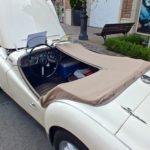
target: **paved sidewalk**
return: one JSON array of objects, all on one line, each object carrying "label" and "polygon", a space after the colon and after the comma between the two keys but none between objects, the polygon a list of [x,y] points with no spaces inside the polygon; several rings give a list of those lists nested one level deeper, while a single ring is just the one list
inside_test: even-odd
[{"label": "paved sidewalk", "polygon": [[78,39],[78,37],[80,33],[80,27],[78,26],[70,26],[65,24],[61,24],[63,28],[67,35],[70,35],[72,37],[72,41],[75,42],[80,43],[88,49],[95,52],[103,54],[116,56],[120,56],[120,55],[114,52],[107,50],[105,46],[104,45],[104,41],[102,37],[99,37],[93,34],[96,33],[101,32],[101,29],[100,28],[88,27],[88,31],[87,31],[89,39],[88,41],[82,41]]}]

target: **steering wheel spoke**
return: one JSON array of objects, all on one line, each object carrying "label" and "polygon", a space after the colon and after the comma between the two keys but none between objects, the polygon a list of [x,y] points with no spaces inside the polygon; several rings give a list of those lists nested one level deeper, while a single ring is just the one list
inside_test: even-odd
[{"label": "steering wheel spoke", "polygon": [[41,75],[44,76],[45,74],[45,67],[43,66],[41,66]]}]

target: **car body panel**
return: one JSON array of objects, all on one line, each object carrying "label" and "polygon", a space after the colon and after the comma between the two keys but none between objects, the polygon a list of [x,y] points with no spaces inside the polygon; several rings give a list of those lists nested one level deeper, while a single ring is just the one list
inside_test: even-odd
[{"label": "car body panel", "polygon": [[[122,106],[127,107],[133,110],[133,111],[142,103],[146,96],[147,97],[150,93],[150,84],[147,84],[142,81],[140,77],[138,80],[128,87],[125,91],[121,93],[121,95],[116,98],[115,101],[119,103]],[[144,74],[150,76],[150,72],[149,70],[147,73]]]},{"label": "car body panel", "polygon": [[10,66],[8,62],[7,64],[6,58],[2,57],[2,55],[0,55],[0,84],[2,89],[7,91],[8,90],[8,86],[6,76],[6,72],[10,70],[11,66]]},{"label": "car body panel", "polygon": [[23,79],[22,79],[20,74],[17,68],[15,67],[14,67],[9,71],[8,71],[6,75],[7,77],[8,85],[10,90],[10,94],[14,100],[34,118],[42,125],[44,121],[44,119],[43,121],[45,109],[41,107],[40,101],[34,94],[26,84]]},{"label": "car body panel", "polygon": [[134,117],[130,117],[128,120],[118,133],[117,136],[117,137],[123,141],[134,150],[149,150],[150,144],[150,127],[147,125],[138,120]]},{"label": "car body panel", "polygon": [[[143,149],[144,150],[149,150],[150,144],[150,110],[149,105],[150,107],[150,95],[148,95],[138,108],[134,111],[133,110],[133,115],[129,118],[118,133],[117,132],[117,137],[121,139],[122,140],[133,149],[139,150]],[[137,117],[139,118],[136,118]]]},{"label": "car body panel", "polygon": [[6,57],[6,50],[2,48],[0,48],[0,84],[2,89],[17,103],[24,109],[34,118],[42,125],[44,126],[44,117],[45,109],[42,107],[41,106],[39,99],[35,95],[30,89],[23,79],[18,67],[17,61],[21,55],[25,53],[25,50],[12,53],[14,55],[9,55],[9,57]]},{"label": "car body panel", "polygon": [[150,114],[149,116],[150,112],[150,95],[148,95],[143,102],[144,103],[140,103],[142,104],[137,108],[135,112],[134,111],[135,115],[136,115],[140,117],[149,125],[150,125]]},{"label": "car body panel", "polygon": [[42,0],[22,0],[24,1],[16,0],[0,0],[0,11],[0,21],[1,19],[0,28],[0,45],[3,47],[10,49],[26,47],[27,45],[27,38],[29,34],[37,33],[40,32],[47,31],[47,35],[49,39],[53,40],[62,38],[65,34],[61,26],[54,10],[54,8],[50,1]]},{"label": "car body panel", "polygon": [[91,150],[128,150],[130,149],[126,146],[112,134],[107,130],[103,128],[100,124],[96,122],[84,113],[75,107],[70,105],[70,104],[65,103],[65,100],[61,100],[63,101],[57,101],[49,105],[47,111],[46,109],[45,121],[45,125],[47,133],[49,133],[49,131],[50,127],[54,127],[59,125],[59,127],[66,129],[77,137]]},{"label": "car body panel", "polygon": [[65,100],[64,102],[74,107],[82,112],[94,120],[104,128],[108,130],[111,134],[115,134],[118,130],[123,124],[129,116],[129,114],[125,111],[114,101],[109,103],[105,105],[98,106],[94,106],[82,103],[74,102],[69,100]]},{"label": "car body panel", "polygon": [[[137,109],[140,105],[150,93],[150,86],[149,84],[145,84],[140,78],[135,82],[122,93],[115,99],[110,102],[108,102],[105,104],[98,106],[94,107],[94,106],[76,102],[68,100],[65,100],[65,103],[67,103],[79,109],[86,114],[95,120],[103,126],[113,134],[116,134],[118,131],[126,121],[129,117],[131,115],[122,108],[122,107],[129,108],[133,110],[133,111]],[[150,72],[148,72],[147,75],[150,74]],[[149,106],[148,104],[147,108]]]}]

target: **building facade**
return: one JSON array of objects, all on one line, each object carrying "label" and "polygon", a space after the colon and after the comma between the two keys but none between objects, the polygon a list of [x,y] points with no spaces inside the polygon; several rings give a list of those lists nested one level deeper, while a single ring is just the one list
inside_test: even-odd
[{"label": "building facade", "polygon": [[[130,22],[135,22],[136,25],[136,22],[137,24],[140,7],[141,0],[87,0],[87,13],[89,18],[88,21],[88,25],[94,27],[103,27],[105,24],[110,23]],[[71,25],[71,10],[69,2],[69,0],[64,0],[64,23]],[[135,31],[135,28],[134,29]]]},{"label": "building facade", "polygon": [[[89,18],[89,26],[98,27],[103,27],[105,24],[110,23],[130,22],[134,22],[135,24],[134,29],[133,27],[133,32],[135,32],[136,28],[136,24],[137,24],[140,7],[141,0],[96,0],[92,2],[88,2],[88,5],[92,5],[87,7],[90,7]],[[91,1],[93,0],[88,0]]]}]

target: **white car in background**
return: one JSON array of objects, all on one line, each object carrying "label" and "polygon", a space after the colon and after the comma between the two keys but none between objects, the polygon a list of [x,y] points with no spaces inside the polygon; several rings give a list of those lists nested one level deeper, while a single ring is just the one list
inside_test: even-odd
[{"label": "white car in background", "polygon": [[0,87],[18,104],[45,128],[50,141],[56,150],[135,150],[149,150],[150,144],[150,71],[150,63],[142,60],[136,60],[125,57],[115,57],[98,54],[90,51],[78,44],[74,44],[64,40],[65,34],[61,27],[51,1],[39,0],[0,0]]}]

